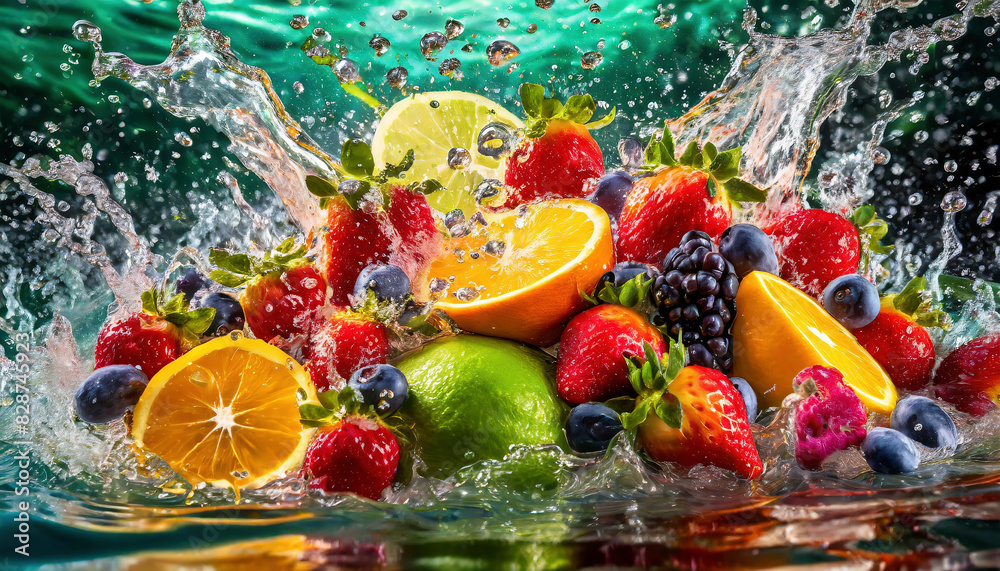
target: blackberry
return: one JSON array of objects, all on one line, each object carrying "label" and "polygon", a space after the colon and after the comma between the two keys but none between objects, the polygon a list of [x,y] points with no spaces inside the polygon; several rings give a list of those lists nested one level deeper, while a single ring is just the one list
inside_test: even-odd
[{"label": "blackberry", "polygon": [[736,316],[735,297],[740,283],[732,264],[717,251],[708,234],[692,230],[684,235],[679,246],[670,250],[665,256],[661,275],[656,277],[650,292],[652,307],[650,321],[674,339],[681,333],[690,364],[714,368],[727,374],[731,372],[733,361],[731,328]]}]

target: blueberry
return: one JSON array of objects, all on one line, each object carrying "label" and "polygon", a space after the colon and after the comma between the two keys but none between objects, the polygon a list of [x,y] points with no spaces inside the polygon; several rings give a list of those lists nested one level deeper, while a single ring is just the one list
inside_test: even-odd
[{"label": "blueberry", "polygon": [[778,275],[778,261],[769,236],[757,227],[750,224],[737,224],[728,228],[721,234],[719,242],[719,253],[732,264],[739,278],[743,278],[752,271],[761,271]]},{"label": "blueberry", "polygon": [[594,295],[597,296],[605,284],[611,283],[617,286],[621,286],[630,280],[641,274],[646,274],[648,270],[648,266],[637,262],[631,262],[627,261],[618,263],[609,271],[602,276],[595,289]]},{"label": "blueberry", "polygon": [[758,400],[755,392],[746,380],[740,377],[731,377],[730,380],[740,394],[744,402],[747,413],[748,419],[752,424],[755,420],[758,412]]},{"label": "blueberry", "polygon": [[384,417],[391,415],[401,407],[408,395],[408,384],[404,374],[396,367],[385,364],[376,364],[363,367],[354,372],[348,382],[348,386],[355,390],[363,402],[374,407],[378,415]]},{"label": "blueberry", "polygon": [[222,336],[232,331],[239,331],[244,329],[245,321],[244,311],[240,303],[230,295],[223,293],[211,293],[204,297],[200,303],[202,307],[213,307],[216,311],[215,317],[204,334],[206,336]]},{"label": "blueberry", "polygon": [[176,280],[175,287],[177,293],[182,293],[190,300],[199,291],[205,288],[209,285],[209,281],[194,268],[188,268],[182,277]]},{"label": "blueberry", "polygon": [[901,432],[889,428],[877,427],[870,430],[861,446],[862,452],[869,466],[875,471],[886,474],[902,474],[911,473],[916,470],[919,465],[920,460],[918,451],[913,441]]},{"label": "blueberry", "polygon": [[955,423],[947,413],[931,399],[926,397],[912,395],[899,400],[890,417],[890,426],[913,440],[930,448],[955,448],[958,443],[958,433]]},{"label": "blueberry", "polygon": [[620,432],[623,428],[619,415],[607,406],[597,403],[586,403],[574,407],[569,414],[565,427],[568,444],[573,451],[581,454],[606,450],[613,437]]},{"label": "blueberry", "polygon": [[359,303],[363,303],[367,298],[369,290],[379,302],[403,302],[410,291],[410,280],[400,267],[390,264],[373,264],[364,268],[356,280],[354,287],[353,294]]},{"label": "blueberry", "polygon": [[603,176],[598,180],[595,190],[588,196],[587,200],[603,209],[612,220],[618,220],[626,199],[633,186],[633,178],[627,173],[623,171],[614,171]]},{"label": "blueberry", "polygon": [[823,294],[823,305],[827,312],[848,329],[858,329],[871,323],[878,315],[880,308],[880,303],[878,291],[872,283],[858,274],[848,274],[834,279],[825,288]]},{"label": "blueberry", "polygon": [[75,406],[77,415],[84,421],[93,424],[103,424],[122,418],[128,409],[137,403],[148,382],[148,377],[137,368],[127,365],[110,365],[95,370],[78,389],[75,395]]}]

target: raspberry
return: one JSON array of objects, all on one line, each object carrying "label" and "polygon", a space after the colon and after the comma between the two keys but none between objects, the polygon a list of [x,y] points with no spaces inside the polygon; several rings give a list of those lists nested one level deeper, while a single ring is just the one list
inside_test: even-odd
[{"label": "raspberry", "polygon": [[797,392],[809,394],[799,403],[795,418],[796,443],[795,448],[796,459],[802,467],[811,470],[818,470],[823,460],[836,451],[859,445],[863,442],[867,434],[866,423],[866,410],[852,389],[845,384],[843,376],[837,369],[820,366],[814,366],[803,370],[793,379],[793,386]]}]

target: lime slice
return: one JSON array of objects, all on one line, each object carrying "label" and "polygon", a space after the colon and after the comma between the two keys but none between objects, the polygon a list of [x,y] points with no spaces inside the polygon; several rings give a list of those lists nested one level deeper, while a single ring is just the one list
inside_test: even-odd
[{"label": "lime slice", "polygon": [[[445,188],[427,197],[431,206],[443,213],[460,207],[468,216],[475,212],[474,189],[485,178],[498,178],[499,160],[480,154],[477,150],[477,140],[481,129],[491,122],[501,122],[517,128],[523,128],[523,121],[496,103],[476,94],[455,91],[414,94],[394,104],[381,119],[372,142],[372,149],[376,165],[398,164],[409,150],[413,148],[415,156],[414,166],[406,173],[406,179],[413,181],[437,179]],[[468,165],[460,169],[450,167],[448,161],[449,151],[454,148],[468,150],[471,159]]]}]

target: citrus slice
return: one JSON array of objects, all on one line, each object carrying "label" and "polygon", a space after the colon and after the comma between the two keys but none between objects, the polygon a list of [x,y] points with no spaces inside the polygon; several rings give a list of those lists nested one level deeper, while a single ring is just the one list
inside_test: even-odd
[{"label": "citrus slice", "polygon": [[579,293],[591,291],[605,272],[615,264],[609,217],[601,208],[580,199],[565,199],[536,203],[513,211],[485,214],[487,226],[470,222],[470,234],[447,242],[443,255],[431,263],[426,280],[416,288],[418,300],[436,299],[435,307],[445,312],[458,326],[467,331],[528,342],[545,347],[557,341],[563,324],[587,306]]},{"label": "citrus slice", "polygon": [[874,359],[856,340],[853,335],[811,298],[780,278],[765,272],[752,272],[741,281],[735,302],[737,314],[733,330],[734,354],[734,375],[746,379],[755,390],[765,407],[780,406],[784,397],[792,392],[792,379],[804,369],[816,365],[837,368],[868,410],[891,414],[897,399],[895,387],[886,373]]},{"label": "citrus slice", "polygon": [[[484,178],[498,178],[499,159],[479,154],[477,142],[480,131],[490,122],[500,122],[518,128],[525,126],[521,120],[498,104],[476,94],[453,91],[414,94],[394,104],[380,120],[372,142],[372,151],[376,165],[398,164],[410,149],[414,150],[415,160],[413,166],[405,173],[407,180],[416,181],[430,179],[438,180],[445,188],[428,196],[428,201],[432,207],[444,213],[460,207],[467,215],[474,214],[476,207],[473,191]],[[463,149],[468,152],[469,162],[462,168],[452,168],[449,164],[449,152],[453,149]]]},{"label": "citrus slice", "polygon": [[304,402],[317,402],[314,386],[305,370],[283,351],[261,340],[244,338],[237,333],[202,344],[160,370],[150,381],[134,410],[132,435],[138,447],[161,458],[178,474],[194,485],[202,483],[239,489],[258,487],[298,467],[314,430],[302,428],[298,407]]}]

